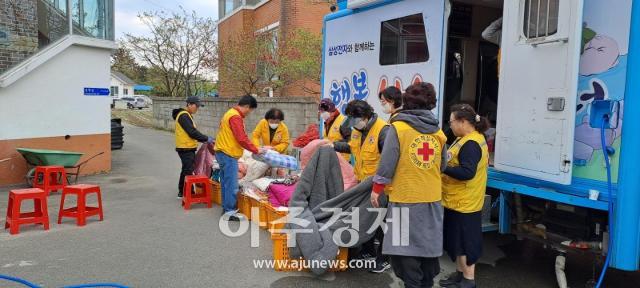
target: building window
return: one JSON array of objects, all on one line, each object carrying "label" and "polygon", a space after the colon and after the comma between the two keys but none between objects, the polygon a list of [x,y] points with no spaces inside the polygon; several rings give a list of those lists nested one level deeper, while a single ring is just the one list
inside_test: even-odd
[{"label": "building window", "polygon": [[524,36],[528,39],[544,38],[557,33],[558,27],[559,0],[524,0],[524,15],[523,28]]},{"label": "building window", "polygon": [[[111,96],[118,96],[119,94],[119,87],[117,86],[111,86],[110,88]],[[126,92],[126,89],[125,90]]]},{"label": "building window", "polygon": [[127,88],[123,88],[123,95],[130,95],[128,93],[128,89]]},{"label": "building window", "polygon": [[381,34],[380,39],[381,47],[379,61],[380,65],[392,65],[425,62],[429,60],[429,54],[423,17],[421,13],[403,17],[382,22],[381,27]]},{"label": "building window", "polygon": [[273,29],[262,33],[257,36],[258,40],[259,46],[264,47],[259,53],[256,65],[257,71],[261,81],[265,81],[276,80],[277,76],[275,70],[275,64],[277,55],[278,39],[278,29]]}]

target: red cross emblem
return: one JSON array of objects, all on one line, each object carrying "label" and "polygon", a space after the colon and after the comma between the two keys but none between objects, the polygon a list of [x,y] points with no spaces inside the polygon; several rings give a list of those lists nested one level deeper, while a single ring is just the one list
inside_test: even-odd
[{"label": "red cross emblem", "polygon": [[431,156],[432,156],[435,154],[435,150],[430,148],[430,146],[428,142],[424,142],[423,145],[423,147],[418,149],[417,152],[417,154],[422,156],[424,161],[426,162],[430,160]]}]

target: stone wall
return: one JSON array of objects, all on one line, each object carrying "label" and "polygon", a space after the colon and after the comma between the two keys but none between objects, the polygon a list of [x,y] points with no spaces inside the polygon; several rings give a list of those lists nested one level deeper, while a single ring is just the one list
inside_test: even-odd
[{"label": "stone wall", "polygon": [[0,0],[0,73],[2,73],[25,59],[37,51],[38,47],[38,25],[36,0],[22,0],[18,1],[12,0]]},{"label": "stone wall", "polygon": [[[292,139],[303,133],[308,125],[314,123],[318,122],[316,98],[294,97],[266,98],[258,97],[258,107],[245,121],[245,129],[249,137],[259,120],[263,119],[266,112],[271,108],[278,108],[282,110],[285,116],[285,123],[289,128]],[[229,109],[235,106],[240,98],[209,98],[202,102],[206,107],[201,107],[195,117],[195,121],[199,130],[203,133],[215,138],[222,115]],[[183,98],[175,98],[153,97],[153,105],[154,127],[169,130],[174,130],[174,121],[171,114],[173,109],[186,106]]]}]

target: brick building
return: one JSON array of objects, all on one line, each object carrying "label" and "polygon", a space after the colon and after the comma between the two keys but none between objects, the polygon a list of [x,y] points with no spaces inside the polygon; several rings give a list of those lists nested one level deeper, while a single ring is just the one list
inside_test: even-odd
[{"label": "brick building", "polygon": [[[306,29],[315,33],[321,34],[324,16],[330,12],[330,1],[316,0],[219,0],[219,14],[218,37],[220,45],[224,45],[225,40],[239,33],[247,33],[252,31],[256,33],[264,33],[285,34],[290,31],[300,28]],[[228,79],[221,69],[219,77],[219,92],[221,97],[238,96],[241,92]],[[292,96],[296,97],[307,96],[314,96],[307,93],[298,85],[285,86],[281,91],[275,91],[273,96]],[[269,91],[264,91],[260,96],[268,95]]]},{"label": "brick building", "polygon": [[0,185],[22,183],[30,168],[25,159],[18,153],[17,148],[63,150],[83,153],[82,161],[99,153],[103,153],[83,167],[82,174],[109,171],[111,167],[110,106],[111,100],[109,96],[110,54],[116,47],[114,40],[114,0],[0,0],[0,112],[0,159],[10,159],[0,164]]}]

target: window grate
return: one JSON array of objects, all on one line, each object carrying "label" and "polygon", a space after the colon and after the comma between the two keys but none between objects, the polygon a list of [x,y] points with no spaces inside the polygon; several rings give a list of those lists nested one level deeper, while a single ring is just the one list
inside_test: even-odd
[{"label": "window grate", "polygon": [[558,30],[559,0],[525,0],[523,28],[524,36],[528,39],[543,39],[549,36],[556,34]]}]

